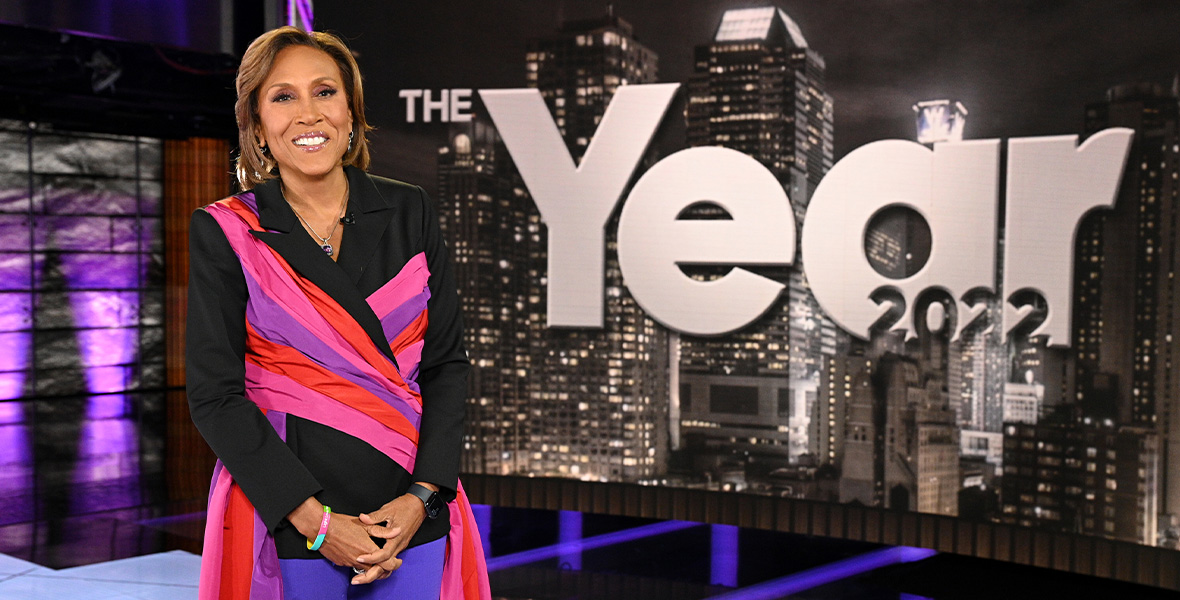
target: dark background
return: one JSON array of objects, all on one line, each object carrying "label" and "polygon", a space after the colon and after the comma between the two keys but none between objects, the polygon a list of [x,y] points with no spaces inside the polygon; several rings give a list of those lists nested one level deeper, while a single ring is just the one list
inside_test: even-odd
[{"label": "dark background", "polygon": [[[1069,134],[1081,131],[1085,103],[1102,100],[1109,86],[1140,79],[1169,85],[1180,68],[1180,8],[1173,2],[1113,2],[1078,0],[1058,2],[894,0],[872,1],[776,1],[799,25],[808,43],[826,59],[827,89],[835,99],[835,159],[873,140],[914,137],[913,102],[946,97],[961,100],[969,111],[966,139]],[[721,0],[690,1],[660,0],[622,2],[519,0],[498,1],[380,2],[318,0],[315,27],[334,31],[345,37],[360,55],[370,122],[377,127],[374,171],[433,186],[435,152],[442,139],[443,124],[405,123],[405,105],[397,95],[400,89],[493,88],[524,87],[525,42],[531,37],[554,33],[562,20],[602,16],[612,4],[615,14],[634,24],[636,38],[658,54],[660,81],[686,82],[692,70],[692,47],[709,42],[724,11],[743,4]],[[662,150],[684,147],[681,119],[670,111],[666,139],[659,141]]]}]

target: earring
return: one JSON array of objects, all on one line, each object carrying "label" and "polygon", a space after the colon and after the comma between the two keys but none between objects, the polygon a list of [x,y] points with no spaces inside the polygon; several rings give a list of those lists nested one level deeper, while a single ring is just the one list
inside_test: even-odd
[{"label": "earring", "polygon": [[350,131],[349,136],[349,142],[348,146],[346,150],[346,154],[352,150],[353,141],[355,133],[354,131]]}]

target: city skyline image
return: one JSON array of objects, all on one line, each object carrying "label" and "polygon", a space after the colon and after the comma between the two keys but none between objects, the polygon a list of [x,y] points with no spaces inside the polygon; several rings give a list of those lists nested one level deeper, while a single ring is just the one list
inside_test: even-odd
[{"label": "city skyline image", "polygon": [[[315,27],[338,31],[351,41],[365,75],[377,173],[424,185],[436,204],[455,267],[472,364],[463,469],[470,472],[668,485],[874,506],[1012,524],[1175,548],[1180,544],[1180,379],[1172,375],[1180,340],[1176,271],[1180,248],[1180,45],[1171,34],[1180,17],[1150,2],[1133,14],[1090,1],[1051,8],[1029,2],[939,10],[933,2],[859,4],[783,2],[703,2],[675,11],[660,3],[510,2],[493,9],[465,0],[399,17],[390,37],[364,22],[393,22],[391,8],[324,6]],[[778,295],[749,324],[716,333],[686,331],[628,280],[627,206],[645,176],[696,151],[719,147],[740,154],[768,175],[788,202],[789,258],[757,265],[692,261],[676,264],[694,291],[729,284],[738,270],[779,287]],[[553,206],[537,200],[537,176],[521,159],[524,148],[480,90],[531,90],[549,113],[536,129],[555,128],[574,166],[591,164],[595,137],[625,110],[611,104],[628,85],[679,84],[603,226],[601,252],[601,327],[553,325]],[[1111,193],[1080,209],[1065,248],[1029,254],[1039,231],[1055,241],[1049,222],[1013,221],[1078,196],[1026,183],[1103,152],[1125,161],[1108,168],[1070,171]],[[866,329],[833,295],[830,275],[852,239],[854,260],[875,282],[861,299],[880,309]],[[721,198],[687,198],[677,221],[699,221],[701,231],[743,218]],[[973,246],[948,259],[947,230],[976,228]],[[911,172],[952,183],[905,197]],[[1081,143],[1052,164],[1028,147]],[[994,203],[994,211],[944,212],[965,198]],[[832,217],[835,202],[881,208]],[[978,276],[962,289],[944,278]],[[1065,306],[1053,282],[1067,280]]]}]

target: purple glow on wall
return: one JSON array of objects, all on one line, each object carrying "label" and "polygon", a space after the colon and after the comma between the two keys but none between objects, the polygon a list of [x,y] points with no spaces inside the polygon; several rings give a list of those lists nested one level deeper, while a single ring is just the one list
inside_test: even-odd
[{"label": "purple glow on wall", "polygon": [[[61,253],[61,268],[68,289],[75,290],[69,294],[78,340],[88,391],[96,395],[127,390],[133,383],[131,369],[126,366],[135,363],[138,347],[139,293],[133,289],[138,287],[141,276],[141,259],[138,254]],[[87,410],[89,418],[105,418],[111,409],[101,400]],[[140,243],[134,231],[128,230],[116,237],[131,237],[136,246]],[[121,240],[113,238],[112,243],[119,244]]]},{"label": "purple glow on wall", "polygon": [[[31,336],[30,332],[8,332],[0,334],[0,400],[7,400],[21,398],[28,367],[28,352]],[[5,422],[0,412],[0,423]]]},{"label": "purple glow on wall", "polygon": [[[19,402],[0,402],[0,426],[21,424],[25,421],[23,404]],[[0,447],[0,458],[3,458],[4,447]]]},{"label": "purple glow on wall", "polygon": [[[92,397],[87,400],[89,418],[84,421],[79,440],[77,461],[75,465],[71,490],[71,510],[74,515],[139,505],[139,486],[134,482],[140,473],[137,425],[133,419],[126,416],[129,399],[123,393]],[[105,412],[111,416],[89,417],[93,412]],[[103,492],[96,494],[96,486]]]},{"label": "purple glow on wall", "polygon": [[730,587],[738,587],[738,527],[729,525],[711,525],[711,548],[710,581],[711,585],[718,585]]},{"label": "purple glow on wall", "polygon": [[[31,275],[32,271],[30,256],[27,252],[18,253],[12,252],[0,252],[0,291],[22,291],[27,293],[32,287]],[[0,236],[0,248],[5,248],[16,244],[11,240],[5,240]],[[28,240],[28,234],[26,229],[24,242],[27,250]],[[0,226],[0,235],[3,235],[3,230]]]},{"label": "purple glow on wall", "polygon": [[[22,404],[17,402],[0,403],[0,497],[9,498],[17,498],[23,492],[33,489],[33,469],[31,433],[30,428],[24,421]],[[9,502],[0,513],[0,525],[31,521],[34,506],[26,502]]]},{"label": "purple glow on wall", "polygon": [[583,538],[583,516],[581,512],[575,511],[559,511],[559,526],[558,535],[559,547],[563,550],[558,557],[560,567],[565,569],[567,565],[570,570],[582,570],[582,547],[576,543]]},{"label": "purple glow on wall", "polygon": [[[27,293],[0,293],[0,400],[13,399],[21,397],[29,363],[29,348],[32,335],[29,330],[31,327],[32,295]],[[4,411],[8,404],[0,404],[0,423],[6,423]]]},{"label": "purple glow on wall", "polygon": [[86,419],[114,419],[127,417],[129,401],[124,393],[101,393],[86,399]]},{"label": "purple glow on wall", "polygon": [[129,388],[133,382],[131,367],[125,365],[134,362],[137,348],[137,330],[133,328],[79,330],[77,334],[84,367],[88,390],[93,393],[100,394],[123,391]]}]

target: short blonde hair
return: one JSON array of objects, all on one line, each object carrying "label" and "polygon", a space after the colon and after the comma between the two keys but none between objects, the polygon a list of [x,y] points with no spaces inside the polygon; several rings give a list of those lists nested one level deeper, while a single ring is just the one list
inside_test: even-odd
[{"label": "short blonde hair", "polygon": [[257,132],[260,128],[259,109],[259,89],[272,68],[278,55],[283,49],[293,46],[306,46],[325,52],[338,66],[353,122],[351,146],[342,157],[342,164],[367,170],[371,161],[365,133],[372,129],[365,120],[362,80],[359,68],[351,52],[340,38],[332,34],[323,32],[307,32],[291,26],[285,26],[264,33],[253,41],[244,53],[236,78],[236,93],[235,113],[239,134],[239,154],[236,166],[237,179],[244,191],[277,176],[274,172],[278,165],[260,149]]}]

